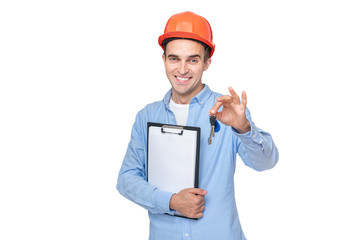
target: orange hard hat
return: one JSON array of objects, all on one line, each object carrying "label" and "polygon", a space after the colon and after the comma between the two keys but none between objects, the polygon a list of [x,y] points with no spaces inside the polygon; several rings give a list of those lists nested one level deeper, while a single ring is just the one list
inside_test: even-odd
[{"label": "orange hard hat", "polygon": [[158,42],[160,46],[164,49],[163,42],[165,39],[172,38],[181,38],[192,39],[197,40],[205,44],[211,48],[210,54],[210,58],[213,54],[215,49],[215,45],[213,42],[212,30],[210,24],[205,18],[194,13],[189,11],[180,13],[174,15],[170,17],[165,27],[164,34],[159,37]]}]

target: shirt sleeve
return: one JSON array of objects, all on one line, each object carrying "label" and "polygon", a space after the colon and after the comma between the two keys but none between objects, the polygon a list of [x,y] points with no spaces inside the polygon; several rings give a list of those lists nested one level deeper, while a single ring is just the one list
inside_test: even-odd
[{"label": "shirt sleeve", "polygon": [[131,139],[126,152],[118,177],[117,185],[116,187],[120,194],[151,212],[161,214],[163,213],[174,214],[174,211],[170,209],[169,205],[171,197],[175,193],[165,192],[160,190],[154,186],[150,185],[147,181],[145,164],[146,160],[146,143],[141,139],[146,139],[141,135],[146,134],[146,128],[142,128],[140,118],[138,113],[135,123],[132,128]]},{"label": "shirt sleeve", "polygon": [[237,150],[239,155],[242,159],[245,164],[255,170],[260,171],[270,169],[274,167],[278,161],[279,155],[278,150],[270,134],[256,127],[251,118],[250,111],[246,108],[246,117],[250,123],[251,127],[250,132],[242,134],[238,133],[234,128],[233,130],[235,134],[240,140],[237,145]]}]

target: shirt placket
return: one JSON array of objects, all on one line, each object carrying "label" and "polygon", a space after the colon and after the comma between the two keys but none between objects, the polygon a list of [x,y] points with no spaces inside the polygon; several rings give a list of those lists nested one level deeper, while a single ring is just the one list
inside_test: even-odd
[{"label": "shirt placket", "polygon": [[[195,126],[196,118],[198,117],[197,114],[198,109],[199,105],[196,98],[193,98],[190,103],[189,106],[189,110],[187,122],[187,126]],[[190,240],[192,239],[191,228],[191,222],[195,220],[187,219],[183,219],[183,240]]]},{"label": "shirt placket", "polygon": [[196,110],[196,109],[198,106],[198,104],[196,104],[197,100],[196,98],[193,98],[190,103],[189,105],[189,109],[187,122],[187,126],[195,126]]},{"label": "shirt placket", "polygon": [[183,222],[183,240],[190,240],[192,239],[191,232],[191,221],[195,221],[194,220],[186,219],[184,217]]},{"label": "shirt placket", "polygon": [[176,125],[176,121],[175,114],[169,109],[167,109],[169,116],[168,114],[169,118],[168,116],[169,122],[169,124],[173,124]]}]

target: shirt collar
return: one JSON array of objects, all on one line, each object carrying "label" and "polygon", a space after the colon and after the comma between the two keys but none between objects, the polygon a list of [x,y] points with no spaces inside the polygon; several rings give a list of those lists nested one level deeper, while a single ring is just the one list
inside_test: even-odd
[{"label": "shirt collar", "polygon": [[[202,107],[203,107],[210,96],[212,92],[208,86],[209,85],[204,84],[204,87],[195,97],[194,96],[190,102],[190,104],[192,104],[196,102]],[[170,89],[166,94],[164,97],[163,102],[168,110],[169,108],[170,110],[169,106],[170,98],[171,100],[172,89]]]}]

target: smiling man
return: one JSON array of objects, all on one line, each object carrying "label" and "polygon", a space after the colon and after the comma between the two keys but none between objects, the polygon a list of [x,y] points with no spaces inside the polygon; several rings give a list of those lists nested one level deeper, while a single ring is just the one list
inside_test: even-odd
[{"label": "smiling man", "polygon": [[166,52],[164,52],[163,59],[166,71],[167,78],[168,78],[172,87],[172,99],[175,103],[182,104],[189,104],[191,99],[197,95],[203,88],[202,77],[203,72],[207,70],[211,62],[211,58],[205,59],[205,48],[199,43],[195,41],[184,39],[176,39],[167,43],[166,48]]},{"label": "smiling man", "polygon": [[[221,95],[211,91],[209,87],[202,82],[203,72],[209,68],[215,48],[212,38],[212,31],[210,25],[206,19],[191,12],[184,12],[172,16],[168,21],[165,28],[164,34],[159,37],[159,43],[164,51],[162,56],[167,77],[171,85],[171,89],[166,94],[163,100],[152,103],[148,105],[138,113],[132,130],[130,142],[118,176],[117,189],[125,197],[148,210],[150,221],[150,240],[192,239],[197,240],[246,240],[237,213],[234,189],[234,177],[236,162],[237,153],[246,165],[258,171],[262,171],[274,167],[278,160],[278,151],[270,134],[256,127],[252,121],[250,113],[246,106],[247,102],[246,92],[242,92],[241,97],[229,86],[229,95]],[[201,127],[199,181],[199,188],[187,188],[176,193],[163,191],[151,185],[146,181],[147,177],[146,153],[147,149],[147,122],[157,122],[165,124],[174,124]],[[210,146],[207,140],[210,133],[209,115],[215,115],[218,120],[220,129]],[[188,218],[173,217],[177,211]]]}]

